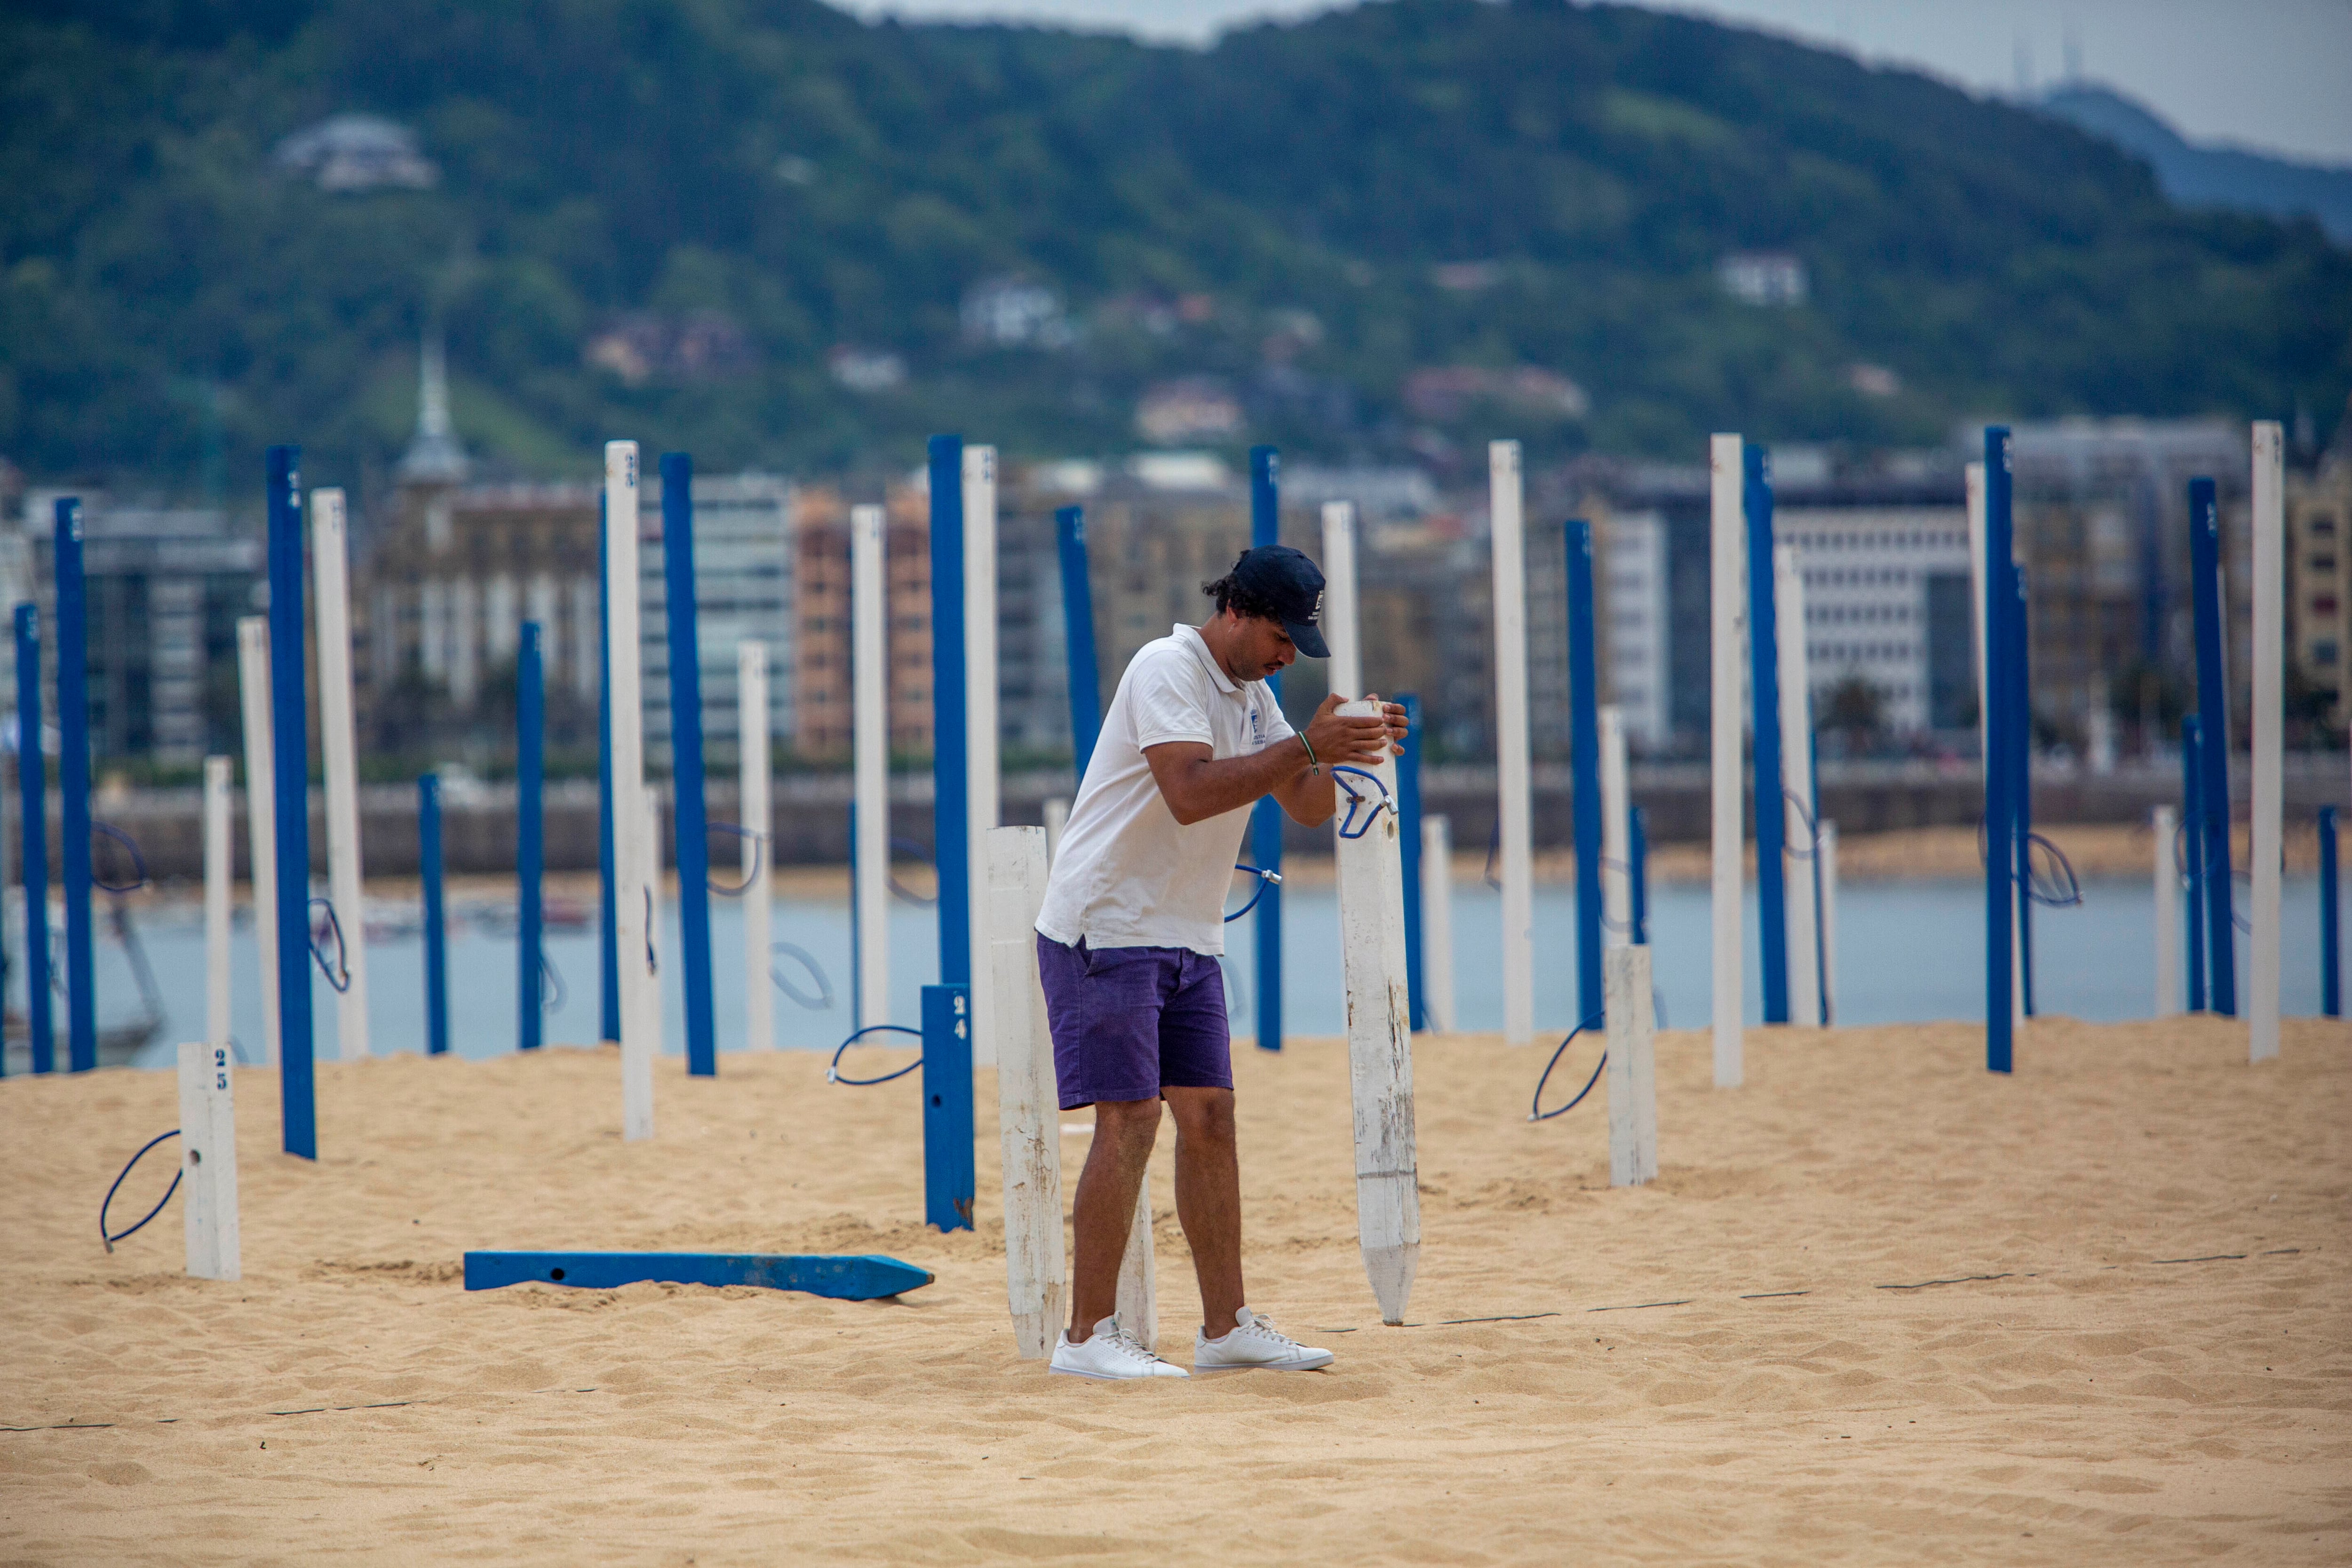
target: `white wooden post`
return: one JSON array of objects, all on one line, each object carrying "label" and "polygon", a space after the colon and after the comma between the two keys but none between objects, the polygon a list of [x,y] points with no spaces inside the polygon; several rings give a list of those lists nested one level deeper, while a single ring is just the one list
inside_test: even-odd
[{"label": "white wooden post", "polygon": [[274,763],[268,630],[267,616],[247,616],[237,622],[241,708],[247,782],[248,858],[260,984],[265,1065],[277,1065],[279,1056],[280,1034],[276,931]]},{"label": "white wooden post", "polygon": [[1351,501],[1325,501],[1321,510],[1323,560],[1320,563],[1326,584],[1321,626],[1330,651],[1326,669],[1329,690],[1349,700],[1364,696],[1359,633],[1356,510]]},{"label": "white wooden post", "polygon": [[852,510],[853,721],[856,843],[854,849],[858,963],[856,1019],[861,1027],[889,1022],[889,977],[888,627],[885,559],[887,516],[882,505],[861,505]]},{"label": "white wooden post", "polygon": [[1047,861],[1049,868],[1057,855],[1059,842],[1067,822],[1069,802],[1060,797],[1051,797],[1044,802],[1042,811],[1044,831],[1045,835]]},{"label": "white wooden post", "polygon": [[2283,723],[2284,568],[2283,426],[2275,421],[2258,421],[2252,425],[2252,616],[2251,858],[2249,1061],[2276,1058],[2280,1049],[2283,824]]},{"label": "white wooden post", "polygon": [[1821,911],[1822,995],[1822,1016],[1825,1026],[1837,1023],[1838,965],[1837,957],[1838,834],[1835,822],[1825,820],[1820,824],[1819,851],[1822,868],[1822,903]]},{"label": "white wooden post", "polygon": [[1533,1038],[1533,998],[1531,804],[1523,492],[1520,445],[1515,441],[1494,441],[1489,446],[1490,542],[1492,559],[1501,907],[1500,957],[1503,988],[1503,1033],[1506,1045],[1528,1045]]},{"label": "white wooden post", "polygon": [[2176,1016],[2181,1010],[2182,995],[2179,967],[2181,954],[2179,919],[2179,878],[2175,860],[2177,814],[2170,805],[2157,805],[2151,814],[2154,837],[2153,884],[2155,942],[2155,993],[2153,1016],[2160,1018]]},{"label": "white wooden post", "polygon": [[744,934],[747,1047],[753,1050],[775,1049],[774,986],[771,978],[772,822],[769,719],[769,648],[764,641],[748,640],[739,644],[739,763],[741,829],[742,909]]},{"label": "white wooden post", "polygon": [[348,1062],[370,1056],[362,874],[357,790],[345,498],[340,488],[314,490],[310,508],[321,738],[323,753],[331,903],[341,933],[347,984],[337,995],[338,1058]]},{"label": "white wooden post", "polygon": [[[1384,1322],[1401,1323],[1417,1266],[1421,1233],[1400,845],[1394,758],[1385,756],[1371,772],[1385,789],[1384,805],[1360,837],[1339,838],[1337,864],[1342,925],[1360,1252]],[[1361,700],[1342,705],[1339,711],[1351,717],[1377,717],[1378,704]],[[1369,795],[1379,793],[1359,778],[1340,774],[1340,782]],[[1355,812],[1361,822],[1368,802]]]},{"label": "white wooden post", "polygon": [[1790,849],[1786,884],[1788,988],[1791,1022],[1811,1026],[1822,1022],[1813,836],[1810,819],[1815,795],[1806,600],[1797,546],[1780,542],[1774,551],[1779,711],[1782,744],[1785,841]]},{"label": "white wooden post", "polygon": [[1059,1110],[1052,1044],[1039,974],[1034,925],[1043,901],[1047,871],[1044,830],[1037,828],[1003,827],[992,830],[983,842],[992,914],[988,930],[992,966],[995,972],[1001,1028],[998,1079],[1008,1298],[1020,1357],[1034,1361],[1049,1355],[1068,1308],[1059,1142]]},{"label": "white wooden post", "polygon": [[1628,945],[1603,952],[1611,1184],[1613,1187],[1643,1184],[1657,1175],[1652,951],[1647,945]]},{"label": "white wooden post", "polygon": [[1604,947],[1629,945],[1632,941],[1632,892],[1629,799],[1625,735],[1622,708],[1607,703],[1597,710],[1603,838],[1601,875],[1603,895]]},{"label": "white wooden post", "polygon": [[[1975,659],[1976,689],[1978,694],[1980,766],[1985,772],[1986,795],[1990,797],[1989,713],[1992,703],[1989,689],[1989,647],[1985,619],[1987,585],[1987,492],[1984,463],[1967,464],[1965,470],[1967,516],[1971,569],[1971,601],[1976,655]],[[2021,1029],[2025,1026],[2022,949],[2023,935],[2019,921],[2011,920],[2012,1028]]]},{"label": "white wooden post", "polygon": [[625,1140],[642,1140],[653,1136],[653,1062],[659,1053],[658,982],[648,958],[653,939],[652,884],[658,878],[659,844],[647,824],[653,806],[645,785],[643,762],[639,559],[640,467],[636,442],[613,441],[604,448],[606,614],[604,631],[614,833],[615,932],[622,1031],[621,1054]]},{"label": "white wooden post", "polygon": [[187,1274],[196,1278],[226,1281],[241,1279],[241,1246],[238,1218],[232,1053],[226,1045],[184,1043],[177,1047],[181,1166]]},{"label": "white wooden post", "polygon": [[1137,1203],[1122,1259],[1115,1306],[1122,1327],[1147,1346],[1156,1345],[1159,1334],[1157,1308],[1150,1172],[1148,1160],[1138,1186]]},{"label": "white wooden post", "polygon": [[1711,654],[1710,675],[1712,1031],[1714,1081],[1718,1088],[1738,1087],[1743,1081],[1744,772],[1742,708],[1745,553],[1743,441],[1738,434],[1716,434],[1710,441],[1711,490]]},{"label": "white wooden post", "polygon": [[[968,825],[969,854],[984,858],[986,837],[1000,821],[999,710],[997,609],[997,478],[995,447],[968,445],[963,451]],[[975,1068],[994,1067],[998,1058],[991,965],[975,961],[971,965],[972,1063]],[[990,929],[985,867],[975,862],[969,877],[969,928],[975,937]]]},{"label": "white wooden post", "polygon": [[[638,956],[645,975],[638,994],[640,1037],[645,1043],[640,1059],[649,1104],[651,1068],[663,1053],[666,1029],[662,973],[668,956],[659,951],[665,935],[662,910],[665,893],[664,808],[659,790],[649,786],[641,793],[643,824],[639,864],[643,879],[638,904],[644,917],[645,941]],[[668,820],[675,826],[674,805]],[[625,1075],[628,1068],[625,1044]]]},{"label": "white wooden post", "polygon": [[230,947],[233,855],[231,803],[232,761],[225,756],[210,756],[205,760],[204,780],[204,900],[206,958],[206,1047],[226,1047],[230,1045],[231,1012]]},{"label": "white wooden post", "polygon": [[1431,1028],[1436,1033],[1451,1033],[1457,1029],[1451,898],[1452,889],[1450,820],[1444,814],[1431,814],[1423,816],[1421,868],[1424,1005]]}]

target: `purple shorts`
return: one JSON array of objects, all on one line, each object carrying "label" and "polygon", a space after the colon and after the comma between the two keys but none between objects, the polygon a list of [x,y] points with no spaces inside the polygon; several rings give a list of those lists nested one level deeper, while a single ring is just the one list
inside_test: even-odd
[{"label": "purple shorts", "polygon": [[1102,1101],[1156,1100],[1163,1087],[1233,1088],[1223,971],[1216,958],[1173,947],[1067,947],[1040,933],[1037,940],[1042,981],[1053,1042],[1061,1110],[1074,1110]]}]

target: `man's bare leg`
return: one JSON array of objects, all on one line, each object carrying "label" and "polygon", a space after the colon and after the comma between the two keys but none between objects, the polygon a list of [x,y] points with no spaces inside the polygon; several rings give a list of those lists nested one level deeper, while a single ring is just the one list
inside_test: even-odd
[{"label": "man's bare leg", "polygon": [[1217,1339],[1234,1329],[1237,1312],[1245,1303],[1240,1250],[1241,1223],[1234,1091],[1228,1089],[1169,1087],[1163,1091],[1176,1123],[1175,1188],[1178,1215],[1193,1258],[1202,1304],[1204,1335]]},{"label": "man's bare leg", "polygon": [[1116,1313],[1118,1277],[1147,1166],[1160,1120],[1160,1100],[1098,1101],[1095,1107],[1095,1131],[1074,1202],[1075,1259],[1072,1297],[1073,1321],[1067,1337],[1073,1345],[1087,1341],[1097,1321]]}]

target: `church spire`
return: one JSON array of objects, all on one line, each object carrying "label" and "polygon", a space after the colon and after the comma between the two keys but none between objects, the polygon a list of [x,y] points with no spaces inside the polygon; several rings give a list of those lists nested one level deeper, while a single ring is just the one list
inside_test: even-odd
[{"label": "church spire", "polygon": [[449,411],[444,344],[438,327],[428,327],[422,340],[418,416],[415,434],[397,467],[399,477],[407,483],[452,484],[464,480],[469,466],[466,453],[454,434]]}]

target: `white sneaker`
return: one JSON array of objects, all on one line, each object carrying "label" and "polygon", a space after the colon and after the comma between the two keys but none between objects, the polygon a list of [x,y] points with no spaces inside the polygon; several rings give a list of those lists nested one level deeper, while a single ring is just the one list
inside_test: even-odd
[{"label": "white sneaker", "polygon": [[1256,1369],[1296,1371],[1320,1369],[1335,1360],[1330,1350],[1307,1346],[1274,1330],[1266,1320],[1245,1308],[1236,1310],[1236,1328],[1215,1341],[1197,1331],[1193,1367],[1198,1372]]},{"label": "white sneaker", "polygon": [[1081,1343],[1072,1343],[1066,1330],[1061,1335],[1050,1361],[1049,1373],[1107,1380],[1190,1376],[1186,1370],[1167,1362],[1125,1331],[1115,1313],[1097,1322],[1089,1338]]}]

